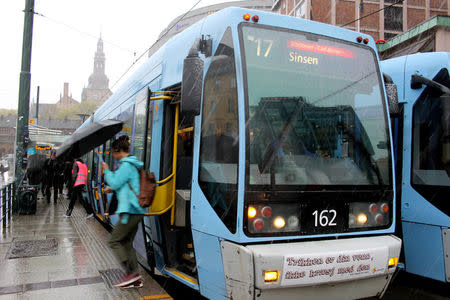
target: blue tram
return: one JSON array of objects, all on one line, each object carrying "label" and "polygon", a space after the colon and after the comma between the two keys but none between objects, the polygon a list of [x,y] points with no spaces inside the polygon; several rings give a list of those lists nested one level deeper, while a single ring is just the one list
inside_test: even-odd
[{"label": "blue tram", "polygon": [[[84,124],[105,119],[117,119],[125,122],[122,134],[131,135],[133,154],[145,162],[145,168],[155,173],[158,183],[156,195],[134,243],[143,263],[148,269],[174,278],[211,299],[271,299],[326,298],[343,299],[382,296],[396,268],[402,241],[393,235],[395,226],[395,186],[386,93],[373,40],[367,35],[315,22],[264,12],[229,7],[207,17],[169,40],[98,109]],[[88,155],[90,199],[99,219],[114,225],[118,218],[104,216],[110,199],[105,195],[97,154],[111,165],[110,141]]]},{"label": "blue tram", "polygon": [[394,146],[396,157],[397,173],[401,210],[401,219],[400,228],[403,235],[405,267],[407,272],[444,282],[450,282],[450,216],[450,205],[449,201],[450,185],[450,81],[449,73],[450,67],[450,53],[437,52],[435,53],[423,53],[404,56],[387,60],[381,63],[382,70],[389,75],[397,86],[399,98],[400,110],[392,119],[393,124]]}]

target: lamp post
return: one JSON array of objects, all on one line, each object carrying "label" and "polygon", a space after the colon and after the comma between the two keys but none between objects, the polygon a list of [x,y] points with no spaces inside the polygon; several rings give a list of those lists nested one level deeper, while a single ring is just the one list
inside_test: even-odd
[{"label": "lamp post", "polygon": [[[34,9],[34,0],[26,0],[24,12],[24,29],[23,34],[22,57],[19,91],[18,108],[18,113],[16,135],[15,167],[15,175],[16,179],[20,179],[22,176],[22,164],[25,153],[25,149],[29,138],[28,133],[29,105],[31,73],[30,75],[32,40]],[[13,212],[17,212],[18,208],[17,197],[14,197],[15,201],[13,203]]]}]

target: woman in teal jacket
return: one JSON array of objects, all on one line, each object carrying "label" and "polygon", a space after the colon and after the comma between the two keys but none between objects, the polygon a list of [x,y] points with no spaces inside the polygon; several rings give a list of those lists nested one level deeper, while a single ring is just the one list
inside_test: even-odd
[{"label": "woman in teal jacket", "polygon": [[106,182],[116,193],[118,201],[118,205],[116,213],[120,215],[119,222],[113,229],[109,243],[111,248],[121,263],[126,272],[124,278],[114,286],[125,288],[126,287],[138,287],[142,286],[142,278],[137,271],[138,266],[136,253],[133,247],[133,242],[140,222],[147,211],[139,205],[136,194],[139,194],[140,187],[139,182],[139,174],[138,170],[143,167],[143,163],[134,156],[129,156],[130,148],[129,136],[123,135],[112,143],[112,155],[115,160],[119,162],[119,166],[115,171],[111,171],[106,163],[103,163],[104,177]]}]

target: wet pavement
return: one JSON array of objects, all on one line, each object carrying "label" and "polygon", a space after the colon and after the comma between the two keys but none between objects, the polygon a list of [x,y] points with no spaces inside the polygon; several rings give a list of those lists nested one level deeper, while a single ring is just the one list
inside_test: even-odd
[{"label": "wet pavement", "polygon": [[158,299],[172,299],[163,288],[142,269],[139,271],[144,278],[144,288],[123,290],[111,286],[111,278],[104,274],[118,274],[120,267],[107,244],[109,234],[95,218],[85,219],[85,214],[81,205],[77,204],[70,218],[63,217],[69,202],[66,196],[60,196],[57,204],[52,203],[48,204],[39,196],[36,215],[14,215],[11,222],[6,230],[0,231],[0,300],[13,299]]}]

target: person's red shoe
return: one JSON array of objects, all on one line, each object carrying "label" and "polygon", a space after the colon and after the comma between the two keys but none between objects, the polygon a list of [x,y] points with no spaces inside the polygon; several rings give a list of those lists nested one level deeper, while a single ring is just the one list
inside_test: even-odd
[{"label": "person's red shoe", "polygon": [[123,287],[133,283],[141,279],[142,277],[137,273],[133,273],[126,275],[121,281],[113,286],[117,287]]},{"label": "person's red shoe", "polygon": [[143,285],[143,280],[141,279],[138,280],[132,283],[125,286],[119,287],[122,289],[140,288],[142,288],[144,284]]}]

